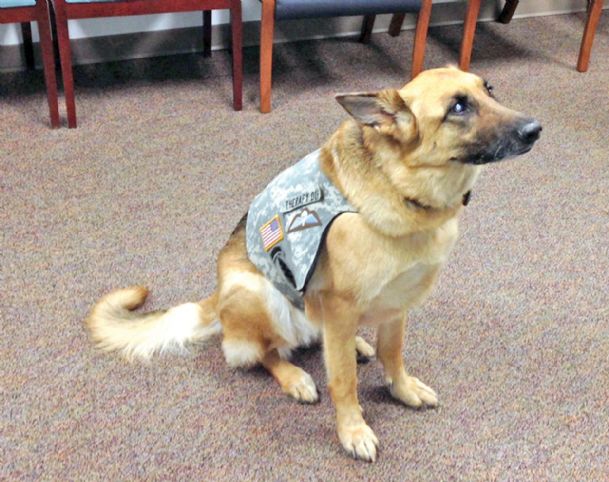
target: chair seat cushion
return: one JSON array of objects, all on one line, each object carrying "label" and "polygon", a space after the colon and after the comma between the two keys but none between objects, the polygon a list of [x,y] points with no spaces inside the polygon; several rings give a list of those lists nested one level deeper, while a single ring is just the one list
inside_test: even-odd
[{"label": "chair seat cushion", "polygon": [[311,18],[326,17],[349,16],[372,14],[376,14],[410,12],[418,12],[421,7],[422,0],[333,0],[276,0],[276,7],[275,18],[280,19]]},{"label": "chair seat cushion", "polygon": [[118,0],[65,0],[67,4],[68,3],[72,4],[79,3],[108,3],[113,2]]},{"label": "chair seat cushion", "polygon": [[0,0],[0,8],[5,8],[24,7],[35,6],[36,4],[36,0]]}]

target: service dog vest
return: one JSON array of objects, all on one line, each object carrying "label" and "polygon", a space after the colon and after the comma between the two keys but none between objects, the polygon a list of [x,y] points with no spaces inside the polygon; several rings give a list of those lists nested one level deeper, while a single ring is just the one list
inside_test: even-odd
[{"label": "service dog vest", "polygon": [[357,212],[321,171],[319,164],[320,149],[304,157],[304,158],[278,175],[253,201],[249,208],[246,229],[246,241],[248,256],[251,262],[298,308],[304,309],[304,291],[313,271],[326,233],[333,220],[343,212]]}]

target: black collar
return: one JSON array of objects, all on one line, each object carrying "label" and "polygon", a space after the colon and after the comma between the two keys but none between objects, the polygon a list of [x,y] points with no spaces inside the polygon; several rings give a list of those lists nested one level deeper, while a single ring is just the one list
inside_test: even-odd
[{"label": "black collar", "polygon": [[[425,205],[421,203],[417,200],[415,199],[405,198],[405,202],[417,208],[424,209],[430,209],[433,207]],[[469,204],[471,196],[471,190],[464,194],[462,200],[462,204],[463,206],[467,206]]]}]

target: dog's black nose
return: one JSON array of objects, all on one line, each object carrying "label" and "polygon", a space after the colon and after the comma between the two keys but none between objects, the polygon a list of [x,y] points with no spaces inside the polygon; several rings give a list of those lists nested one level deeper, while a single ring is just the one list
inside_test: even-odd
[{"label": "dog's black nose", "polygon": [[518,134],[521,139],[525,142],[530,144],[536,141],[539,137],[542,127],[540,123],[536,120],[532,119],[528,119],[519,126],[518,130]]}]

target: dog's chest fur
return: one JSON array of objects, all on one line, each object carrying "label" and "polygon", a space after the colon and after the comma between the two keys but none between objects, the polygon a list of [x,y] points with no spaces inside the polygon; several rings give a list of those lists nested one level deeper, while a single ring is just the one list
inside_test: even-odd
[{"label": "dog's chest fur", "polygon": [[347,294],[358,304],[361,314],[359,324],[376,324],[402,316],[407,309],[422,302],[433,286],[438,271],[447,259],[458,235],[458,223],[455,217],[433,230],[413,234],[399,238],[387,237],[369,228],[358,214],[344,214],[336,220],[329,233],[325,251],[308,289],[309,294],[314,297],[316,292],[328,289]]},{"label": "dog's chest fur", "polygon": [[406,310],[424,301],[434,284],[439,270],[446,261],[451,250],[457,238],[457,222],[455,218],[431,233],[421,233],[409,236],[406,240],[394,241],[395,249],[387,251],[386,264],[371,265],[368,269],[375,271],[374,282],[367,282],[361,287],[360,298],[368,307],[360,320],[360,324],[374,324],[401,317]]}]

